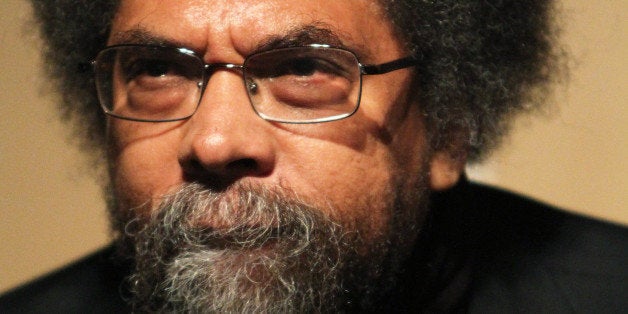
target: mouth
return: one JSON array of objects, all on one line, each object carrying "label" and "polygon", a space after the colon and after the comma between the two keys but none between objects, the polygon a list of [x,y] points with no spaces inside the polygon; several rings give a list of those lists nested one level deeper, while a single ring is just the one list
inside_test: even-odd
[{"label": "mouth", "polygon": [[194,246],[200,249],[219,250],[230,250],[235,251],[240,250],[271,249],[280,244],[291,242],[295,242],[304,231],[293,225],[287,225],[275,227],[258,225],[253,226],[243,226],[231,228],[216,228],[210,227],[198,228],[194,228],[191,233],[195,239]]}]

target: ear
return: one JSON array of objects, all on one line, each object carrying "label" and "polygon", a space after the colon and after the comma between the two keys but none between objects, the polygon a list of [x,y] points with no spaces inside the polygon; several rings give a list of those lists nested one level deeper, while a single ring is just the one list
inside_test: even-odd
[{"label": "ear", "polygon": [[451,152],[445,151],[438,151],[433,154],[430,163],[429,181],[431,190],[436,191],[440,191],[448,189],[455,185],[461,177],[466,161],[466,155],[458,155],[452,156]]}]

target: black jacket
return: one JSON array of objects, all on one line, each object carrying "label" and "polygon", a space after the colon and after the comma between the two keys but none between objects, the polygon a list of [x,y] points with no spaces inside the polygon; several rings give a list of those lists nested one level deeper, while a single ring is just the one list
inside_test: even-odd
[{"label": "black jacket", "polygon": [[[394,297],[389,300],[386,312],[475,313],[628,313],[628,229],[623,227],[567,213],[507,192],[463,181],[451,190],[433,196],[430,216],[413,256],[406,265],[407,271]],[[115,263],[112,258],[113,248],[107,248],[48,276],[9,292],[0,298],[0,313],[124,313],[130,311],[124,300],[127,293],[121,284],[128,273],[129,266]]]}]

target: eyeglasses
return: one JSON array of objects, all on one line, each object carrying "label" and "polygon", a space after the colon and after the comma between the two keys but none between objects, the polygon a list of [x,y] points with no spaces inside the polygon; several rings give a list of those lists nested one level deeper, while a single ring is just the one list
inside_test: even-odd
[{"label": "eyeglasses", "polygon": [[242,64],[219,63],[205,64],[202,59],[189,49],[148,45],[121,45],[111,46],[100,51],[93,63],[97,90],[100,103],[105,113],[116,118],[148,122],[167,122],[187,119],[195,113],[203,97],[212,97],[204,94],[209,79],[215,71],[224,70],[241,72],[245,88],[254,111],[263,119],[283,123],[317,123],[338,120],[351,116],[359,108],[362,85],[362,75],[382,74],[417,65],[415,57],[407,57],[377,65],[362,65],[353,52],[327,45],[315,44],[306,46],[275,49],[249,55]]}]

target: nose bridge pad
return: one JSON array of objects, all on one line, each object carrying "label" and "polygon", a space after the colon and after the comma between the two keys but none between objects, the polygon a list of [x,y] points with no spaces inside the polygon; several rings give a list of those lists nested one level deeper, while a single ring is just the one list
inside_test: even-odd
[{"label": "nose bridge pad", "polygon": [[257,83],[250,78],[243,76],[245,81],[245,86],[247,90],[247,92],[251,95],[256,95],[258,92],[258,87]]}]

